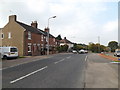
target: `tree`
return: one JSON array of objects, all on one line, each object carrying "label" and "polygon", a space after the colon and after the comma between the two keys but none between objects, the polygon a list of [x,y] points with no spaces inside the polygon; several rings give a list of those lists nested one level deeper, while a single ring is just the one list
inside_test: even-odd
[{"label": "tree", "polygon": [[58,52],[67,52],[69,46],[67,45],[63,45],[61,46],[60,46],[56,48]]},{"label": "tree", "polygon": [[75,43],[72,49],[74,50],[78,50],[77,51],[82,49],[87,50],[88,50],[88,45],[82,44],[77,44]]},{"label": "tree", "polygon": [[111,48],[111,52],[115,52],[115,49],[119,48],[118,47],[118,42],[114,41],[110,41],[108,44],[108,48],[109,46]]},{"label": "tree", "polygon": [[100,43],[93,44],[95,43],[90,43],[88,47],[90,51],[95,52],[93,53],[98,53],[108,51],[108,47],[107,47],[103,45],[98,44]]},{"label": "tree", "polygon": [[58,35],[56,38],[56,39],[61,40],[62,40],[61,35]]}]

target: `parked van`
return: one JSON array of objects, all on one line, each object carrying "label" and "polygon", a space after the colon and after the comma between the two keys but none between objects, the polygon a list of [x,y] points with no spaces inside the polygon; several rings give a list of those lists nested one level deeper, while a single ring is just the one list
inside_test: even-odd
[{"label": "parked van", "polygon": [[17,58],[18,56],[18,51],[17,47],[0,47],[0,52],[1,58],[5,59],[12,58]]}]

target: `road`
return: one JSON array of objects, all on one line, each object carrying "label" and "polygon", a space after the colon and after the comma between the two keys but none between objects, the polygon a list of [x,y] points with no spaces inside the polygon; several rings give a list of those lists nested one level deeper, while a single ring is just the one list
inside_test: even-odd
[{"label": "road", "polygon": [[110,60],[101,57],[97,54],[76,54],[68,53],[66,54],[57,54],[52,56],[52,57],[44,59],[31,62],[12,67],[5,69],[3,69],[2,76],[3,84],[3,88],[84,88],[118,88],[118,65],[116,64],[112,64]]},{"label": "road", "polygon": [[87,54],[58,54],[50,58],[36,61],[25,64],[24,64],[9,68],[3,70],[3,78],[2,76],[3,82],[3,88],[84,88],[85,72],[86,64]]}]

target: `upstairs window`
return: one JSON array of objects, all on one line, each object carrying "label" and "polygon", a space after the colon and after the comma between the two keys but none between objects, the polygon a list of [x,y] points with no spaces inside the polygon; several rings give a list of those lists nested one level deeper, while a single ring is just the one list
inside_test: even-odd
[{"label": "upstairs window", "polygon": [[41,35],[41,41],[43,41],[44,37],[45,36]]},{"label": "upstairs window", "polygon": [[53,38],[54,43],[55,42],[55,38]]},{"label": "upstairs window", "polygon": [[28,32],[28,39],[31,39],[31,32]]},{"label": "upstairs window", "polygon": [[11,32],[8,32],[8,39],[12,38],[11,37]]}]

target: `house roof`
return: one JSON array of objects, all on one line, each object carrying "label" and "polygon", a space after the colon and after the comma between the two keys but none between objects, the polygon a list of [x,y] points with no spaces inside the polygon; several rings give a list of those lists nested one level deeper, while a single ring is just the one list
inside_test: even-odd
[{"label": "house roof", "polygon": [[65,38],[61,40],[60,39],[60,43],[68,43],[73,44],[73,43]]},{"label": "house roof", "polygon": [[[16,22],[28,31],[35,33],[42,34],[47,36],[47,32],[44,31],[40,29],[38,29],[28,25],[21,22],[16,21]],[[55,38],[53,35],[49,34],[49,37]]]},{"label": "house roof", "polygon": [[[54,38],[56,38],[51,34],[49,32],[49,37]],[[47,32],[46,32],[42,30],[39,31],[43,32],[47,37]]]},{"label": "house roof", "polygon": [[45,34],[44,33],[40,31],[41,30],[28,25],[21,22],[16,21],[16,22],[28,31],[35,33],[41,34]]}]

